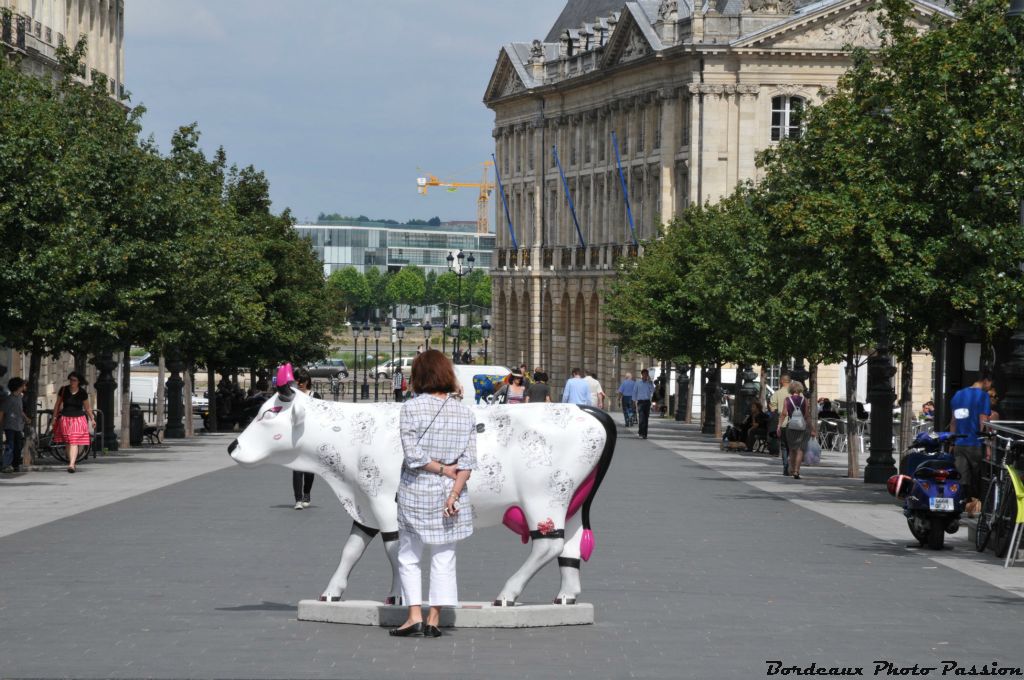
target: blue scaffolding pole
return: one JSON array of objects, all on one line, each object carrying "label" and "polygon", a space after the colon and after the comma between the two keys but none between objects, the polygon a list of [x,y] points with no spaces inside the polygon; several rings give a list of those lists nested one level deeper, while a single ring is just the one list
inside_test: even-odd
[{"label": "blue scaffolding pole", "polygon": [[554,159],[560,175],[569,207],[575,226],[580,246],[585,247],[586,245],[575,209],[574,204],[566,177],[562,168],[557,150],[557,146],[553,145],[552,150]]},{"label": "blue scaffolding pole", "polygon": [[515,236],[513,223],[512,222],[506,197],[502,182],[498,164],[494,153],[492,159],[494,163],[495,174],[499,189],[507,222],[512,245],[515,250],[518,250],[518,244]]},{"label": "blue scaffolding pole", "polygon": [[632,242],[634,246],[638,245],[632,213],[627,184],[626,180],[624,176],[616,133],[612,130],[611,134],[620,180],[623,192]]}]

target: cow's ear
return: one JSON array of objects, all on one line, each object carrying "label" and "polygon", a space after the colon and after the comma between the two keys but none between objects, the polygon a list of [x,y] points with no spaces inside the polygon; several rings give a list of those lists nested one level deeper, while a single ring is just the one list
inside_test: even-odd
[{"label": "cow's ear", "polygon": [[305,414],[305,410],[302,400],[296,399],[292,401],[289,409],[291,416],[293,428],[301,427],[304,423]]}]

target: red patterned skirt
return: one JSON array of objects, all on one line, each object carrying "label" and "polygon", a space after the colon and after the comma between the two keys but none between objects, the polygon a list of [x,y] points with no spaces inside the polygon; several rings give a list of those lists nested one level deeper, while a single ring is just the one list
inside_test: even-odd
[{"label": "red patterned skirt", "polygon": [[56,443],[65,443],[71,445],[88,445],[91,441],[87,420],[85,416],[67,417],[60,417],[55,425],[53,441]]}]

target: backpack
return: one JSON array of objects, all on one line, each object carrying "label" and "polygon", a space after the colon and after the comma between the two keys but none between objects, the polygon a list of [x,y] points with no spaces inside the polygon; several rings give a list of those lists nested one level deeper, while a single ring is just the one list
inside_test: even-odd
[{"label": "backpack", "polygon": [[806,429],[806,421],[802,410],[803,406],[803,401],[798,409],[796,404],[792,401],[793,397],[787,397],[787,402],[793,406],[793,411],[790,415],[787,424],[787,429],[798,431],[802,431]]}]

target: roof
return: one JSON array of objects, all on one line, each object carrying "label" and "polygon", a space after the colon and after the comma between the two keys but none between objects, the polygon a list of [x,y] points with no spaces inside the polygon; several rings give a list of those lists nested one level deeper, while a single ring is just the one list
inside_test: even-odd
[{"label": "roof", "polygon": [[545,43],[557,43],[561,34],[570,29],[577,29],[585,23],[593,23],[596,19],[610,15],[614,12],[622,10],[626,0],[569,0],[545,39]]}]

